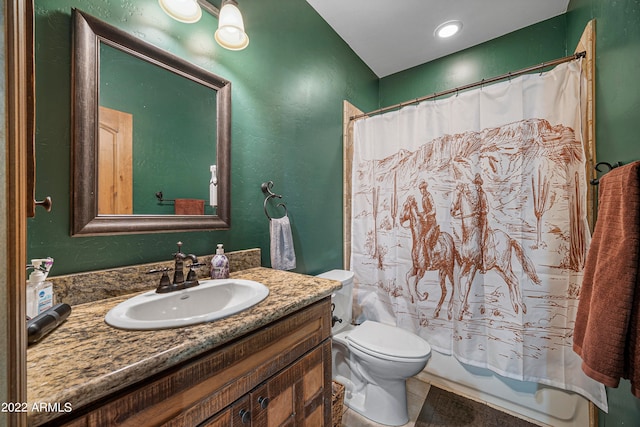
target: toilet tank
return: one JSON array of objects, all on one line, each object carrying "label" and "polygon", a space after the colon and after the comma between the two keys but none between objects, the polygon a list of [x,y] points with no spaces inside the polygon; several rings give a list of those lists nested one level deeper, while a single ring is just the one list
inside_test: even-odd
[{"label": "toilet tank", "polygon": [[342,288],[334,292],[332,296],[332,303],[334,304],[333,315],[342,321],[335,322],[332,328],[332,334],[335,334],[350,325],[352,318],[352,306],[353,284],[354,273],[350,271],[337,269],[320,274],[316,277],[338,281],[342,283]]}]

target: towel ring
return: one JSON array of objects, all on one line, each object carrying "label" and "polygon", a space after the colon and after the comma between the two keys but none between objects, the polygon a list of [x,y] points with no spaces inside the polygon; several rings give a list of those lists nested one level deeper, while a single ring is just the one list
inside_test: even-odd
[{"label": "towel ring", "polygon": [[[271,196],[267,198],[266,197],[264,204],[264,210],[265,214],[269,220],[270,222],[273,218],[268,214],[267,207],[267,203]],[[286,205],[283,203],[279,203],[275,206],[280,207],[282,207],[284,210],[284,216],[282,217],[287,217],[288,215],[288,213]]]},{"label": "towel ring", "polygon": [[[273,198],[282,198],[282,195],[279,195],[272,192],[271,189],[273,186],[273,181],[270,181],[262,183],[261,188],[263,193],[267,196],[264,201],[263,206],[266,217],[271,221],[272,219],[268,212],[267,207],[268,201]],[[288,211],[286,205],[283,203],[279,203],[275,206],[284,208],[284,217],[288,217]]]}]

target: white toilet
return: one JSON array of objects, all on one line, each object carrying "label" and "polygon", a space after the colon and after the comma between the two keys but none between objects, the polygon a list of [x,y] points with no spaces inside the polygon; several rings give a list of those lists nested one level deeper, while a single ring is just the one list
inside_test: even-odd
[{"label": "white toilet", "polygon": [[333,270],[319,275],[318,277],[340,281],[343,287],[332,296],[333,309],[332,348],[332,378],[345,386],[345,405],[371,420],[381,424],[396,426],[406,424],[408,419],[406,388],[406,379],[419,373],[425,366],[431,354],[431,347],[425,340],[410,332],[390,325],[368,320],[357,326],[351,325],[352,313],[353,272],[342,270]]}]

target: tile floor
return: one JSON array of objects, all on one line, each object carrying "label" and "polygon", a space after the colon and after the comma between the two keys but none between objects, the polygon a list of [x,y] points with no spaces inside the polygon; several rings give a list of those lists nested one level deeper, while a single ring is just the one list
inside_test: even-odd
[{"label": "tile floor", "polygon": [[[430,384],[424,382],[414,377],[407,379],[407,395],[409,418],[409,422],[401,427],[413,427],[423,405],[429,390]],[[371,421],[345,406],[342,421],[342,427],[387,427]]]}]

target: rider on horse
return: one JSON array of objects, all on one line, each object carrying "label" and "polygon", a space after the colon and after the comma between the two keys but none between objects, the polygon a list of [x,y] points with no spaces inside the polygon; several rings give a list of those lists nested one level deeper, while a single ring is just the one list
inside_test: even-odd
[{"label": "rider on horse", "polygon": [[488,240],[488,221],[487,217],[488,213],[488,203],[486,195],[482,187],[483,181],[479,173],[476,173],[473,183],[476,185],[476,198],[474,198],[475,205],[473,207],[474,214],[477,218],[477,224],[480,229],[480,241],[478,242],[482,253],[481,263],[478,267],[481,273],[485,273],[485,266],[487,262],[486,255],[486,250],[489,244]]},{"label": "rider on horse", "polygon": [[423,236],[422,234],[420,241],[425,243],[425,256],[428,267],[431,267],[434,248],[438,240],[440,230],[436,220],[436,210],[434,201],[429,191],[427,182],[423,180],[419,186],[420,191],[422,195],[422,199],[423,211],[420,215],[420,220],[423,224],[422,229]]}]

